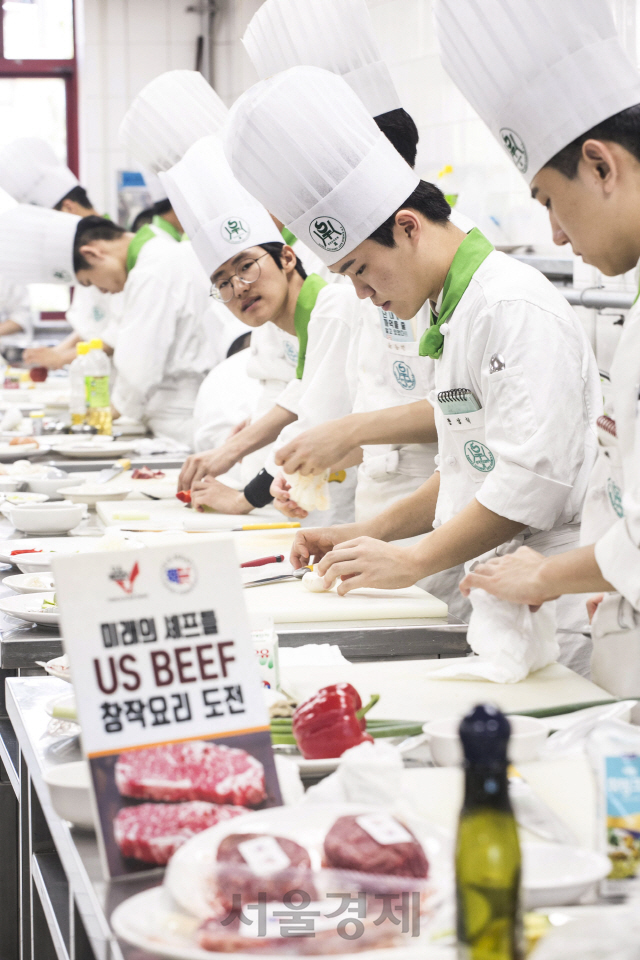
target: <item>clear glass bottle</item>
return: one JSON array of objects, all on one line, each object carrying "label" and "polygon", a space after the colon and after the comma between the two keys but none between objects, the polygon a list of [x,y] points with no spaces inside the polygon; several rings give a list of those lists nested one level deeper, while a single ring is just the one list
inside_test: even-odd
[{"label": "clear glass bottle", "polygon": [[517,829],[508,794],[507,765],[507,745],[510,734],[510,723],[500,711],[489,705],[479,705],[461,721],[460,732],[464,753],[465,787],[464,803],[460,814],[455,857],[456,875],[458,960],[521,960],[525,956],[520,899],[521,855]]},{"label": "clear glass bottle", "polygon": [[88,342],[80,341],[76,347],[76,357],[69,366],[70,406],[71,425],[80,425],[85,423],[87,414],[85,375],[86,360],[90,347]]},{"label": "clear glass bottle", "polygon": [[85,369],[85,379],[87,414],[87,423],[97,428],[98,434],[107,435],[112,435],[112,420],[110,396],[110,360],[102,348],[102,340],[95,339],[90,341],[90,348]]}]

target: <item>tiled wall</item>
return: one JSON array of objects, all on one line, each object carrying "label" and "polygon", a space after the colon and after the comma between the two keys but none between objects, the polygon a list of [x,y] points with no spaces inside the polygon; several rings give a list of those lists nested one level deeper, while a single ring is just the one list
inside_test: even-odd
[{"label": "tiled wall", "polygon": [[199,14],[185,12],[189,0],[83,0],[79,26],[81,34],[80,105],[81,179],[97,208],[116,214],[116,171],[127,166],[128,159],[118,147],[117,133],[120,122],[131,100],[146,83],[166,70],[179,68],[194,69],[197,39],[201,27]]}]

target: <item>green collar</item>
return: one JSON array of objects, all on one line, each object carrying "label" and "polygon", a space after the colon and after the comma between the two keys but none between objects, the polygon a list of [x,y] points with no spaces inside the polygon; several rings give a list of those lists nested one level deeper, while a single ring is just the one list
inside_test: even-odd
[{"label": "green collar", "polygon": [[477,228],[473,228],[462,242],[453,259],[444,283],[442,304],[437,321],[431,316],[431,324],[420,339],[419,355],[439,359],[443,354],[444,338],[440,328],[452,315],[475,273],[490,253],[494,250],[493,246]]},{"label": "green collar", "polygon": [[130,243],[127,251],[126,264],[127,274],[135,267],[138,257],[143,246],[149,241],[157,237],[156,233],[154,232],[149,224],[145,224],[134,236]]},{"label": "green collar", "polygon": [[169,234],[172,238],[178,242],[182,241],[183,234],[164,218],[158,215],[153,215],[152,222],[153,226],[163,230]]},{"label": "green collar", "polygon": [[285,244],[293,247],[296,242],[297,242],[297,238],[287,227],[283,226],[281,232],[282,237]]},{"label": "green collar", "polygon": [[315,306],[319,293],[327,284],[318,274],[310,274],[304,281],[297,300],[294,317],[294,324],[299,346],[298,353],[298,364],[296,373],[297,379],[301,379],[303,375],[308,337],[308,326],[312,311]]}]

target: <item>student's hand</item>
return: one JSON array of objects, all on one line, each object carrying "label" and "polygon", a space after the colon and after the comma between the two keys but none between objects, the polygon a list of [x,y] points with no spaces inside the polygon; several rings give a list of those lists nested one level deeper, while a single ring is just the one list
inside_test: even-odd
[{"label": "student's hand", "polygon": [[117,409],[113,403],[111,403],[111,412],[112,420],[116,420],[120,418],[121,414],[119,410]]},{"label": "student's hand", "polygon": [[315,569],[323,578],[327,589],[337,579],[343,579],[336,591],[343,596],[355,588],[366,587],[393,589],[411,586],[421,577],[412,548],[400,548],[393,544],[367,537],[360,537],[341,543],[325,555]]},{"label": "student's hand", "polygon": [[528,547],[521,547],[512,554],[492,559],[478,566],[460,582],[460,591],[467,597],[473,588],[480,588],[501,599],[530,606],[534,612],[546,601],[558,598],[548,595],[543,585],[542,572],[547,558]]},{"label": "student's hand", "polygon": [[290,442],[276,451],[275,461],[288,475],[297,472],[303,475],[317,475],[330,468],[346,457],[352,449],[354,445],[339,420],[331,420],[305,431]]},{"label": "student's hand", "polygon": [[248,426],[250,425],[252,419],[248,418],[243,421],[235,425],[228,434],[227,439],[235,436],[238,434]]},{"label": "student's hand", "polygon": [[589,623],[592,623],[595,614],[597,609],[604,599],[604,593],[593,596],[586,601],[587,612],[588,614]]},{"label": "student's hand", "polygon": [[290,561],[295,569],[318,562],[339,543],[360,535],[362,531],[357,523],[321,528],[307,528],[299,531],[295,537],[290,556]]},{"label": "student's hand", "polygon": [[36,348],[27,348],[24,353],[23,357],[23,361],[26,365],[33,366],[40,366],[45,367],[50,370],[60,369],[70,362],[75,354],[75,349],[72,356],[70,356],[54,347],[38,347]]},{"label": "student's hand", "polygon": [[195,483],[206,476],[215,477],[227,472],[235,465],[235,458],[223,447],[190,455],[184,463],[178,479],[178,491],[192,489]]},{"label": "student's hand", "polygon": [[286,516],[295,519],[303,519],[308,516],[308,512],[300,507],[296,502],[291,499],[289,494],[290,485],[281,473],[273,481],[270,488],[270,493],[274,498],[274,506]]},{"label": "student's hand", "polygon": [[247,501],[242,492],[233,489],[212,477],[206,477],[205,479],[195,482],[191,489],[192,497],[191,502],[193,508],[200,512],[205,512],[205,507],[222,514],[247,514],[253,509],[252,505]]}]

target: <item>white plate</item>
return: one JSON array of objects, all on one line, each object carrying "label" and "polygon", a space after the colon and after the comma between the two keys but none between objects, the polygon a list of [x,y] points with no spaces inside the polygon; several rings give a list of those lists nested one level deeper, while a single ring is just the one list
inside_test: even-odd
[{"label": "white plate", "polygon": [[81,552],[87,547],[82,547],[84,540],[72,537],[42,538],[25,537],[25,538],[0,541],[0,562],[16,564],[17,557],[11,555],[12,551],[29,549],[40,550],[47,553],[56,552]]},{"label": "white plate", "polygon": [[[204,831],[185,843],[174,855],[167,868],[164,885],[133,896],[118,907],[111,917],[111,923],[116,935],[152,954],[177,960],[210,960],[230,955],[200,949],[195,942],[195,935],[202,920],[210,912],[204,895],[218,844],[228,834],[262,832],[291,838],[308,848],[314,868],[320,869],[322,844],[327,832],[338,817],[381,809],[365,805],[341,804],[301,804],[296,806],[276,807],[245,815],[238,821],[232,820]],[[423,821],[414,820],[408,824],[424,845],[429,862],[434,894],[434,909],[450,889],[451,840],[446,832]],[[423,919],[420,937],[410,946],[362,951],[357,953],[381,960],[429,959],[429,924]],[[235,960],[255,960],[256,954],[233,953]],[[354,953],[342,954],[331,954],[334,960],[353,960]],[[283,953],[270,953],[265,950],[262,956],[283,957]]]},{"label": "white plate", "polygon": [[119,489],[115,489],[106,483],[101,490],[101,485],[95,483],[65,488],[64,493],[65,497],[74,503],[83,504],[94,506],[99,502],[108,501],[117,501],[125,499],[132,490],[131,486],[123,487]]},{"label": "white plate", "polygon": [[59,765],[51,768],[45,772],[44,779],[49,788],[52,804],[57,814],[64,819],[80,827],[93,830],[94,824],[91,804],[90,787],[90,771],[88,762],[83,760]]},{"label": "white plate", "polygon": [[28,444],[20,444],[12,445],[6,442],[0,442],[0,462],[5,462],[7,463],[22,459],[26,459],[39,453],[46,452],[50,449],[49,445],[38,441],[38,443]]},{"label": "white plate", "polygon": [[601,853],[584,848],[560,844],[534,843],[526,843],[522,845],[523,865],[523,877],[522,882],[526,909],[531,910],[536,908],[574,904],[596,882],[605,878],[610,871],[611,865],[608,857]]},{"label": "white plate", "polygon": [[105,438],[101,438],[102,443],[80,442],[70,445],[57,445],[53,446],[53,452],[68,457],[78,459],[97,459],[104,458],[117,459],[132,451],[135,442],[118,441],[104,442]]},{"label": "white plate", "polygon": [[55,589],[55,582],[52,574],[45,572],[41,574],[20,574],[14,575],[4,578],[3,583],[19,594],[32,594]]},{"label": "white plate", "polygon": [[[116,538],[98,537],[77,537],[25,538],[6,541],[0,541],[0,562],[13,563],[24,573],[39,573],[50,568],[52,555],[96,552],[105,550],[104,544],[110,541],[114,543],[113,550],[142,548],[145,544],[138,540],[128,538],[123,534]],[[22,554],[11,556],[11,550],[33,549],[42,552]],[[126,541],[126,547],[123,547],[121,541]]]},{"label": "white plate", "polygon": [[0,611],[10,616],[30,622],[45,625],[58,625],[60,617],[59,612],[45,613],[42,609],[43,600],[53,600],[55,592],[43,592],[26,595],[21,595],[0,600]]},{"label": "white plate", "polygon": [[68,656],[64,654],[59,657],[54,658],[45,663],[39,661],[35,661],[44,668],[47,674],[63,680],[68,683],[72,683],[72,677],[69,664]]},{"label": "white plate", "polygon": [[50,717],[54,718],[54,707],[62,708],[68,714],[60,719],[71,721],[77,720],[77,714],[75,694],[72,692],[68,692],[57,696],[48,701],[45,705],[45,711]]},{"label": "white plate", "polygon": [[337,769],[341,758],[331,758],[309,759],[304,758],[299,752],[292,750],[290,746],[285,746],[281,747],[277,745],[273,747],[275,755],[285,756],[297,764],[300,775],[304,778],[324,776],[333,772]]}]

